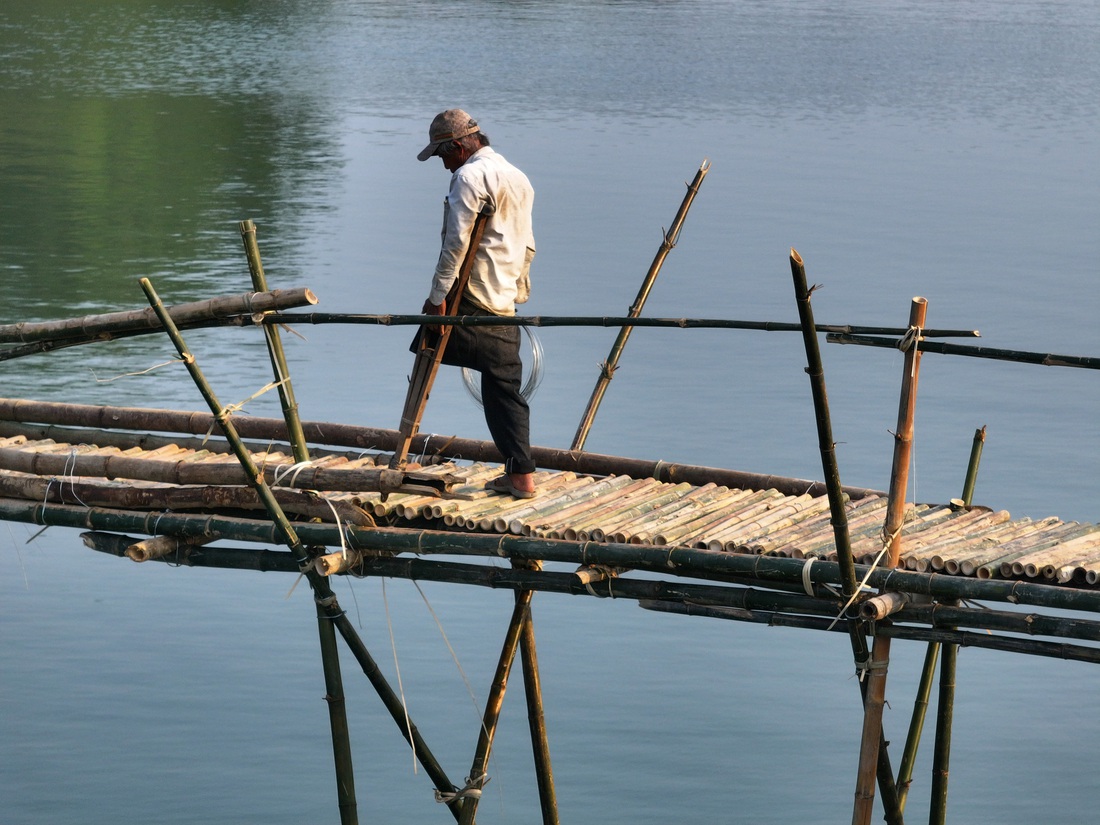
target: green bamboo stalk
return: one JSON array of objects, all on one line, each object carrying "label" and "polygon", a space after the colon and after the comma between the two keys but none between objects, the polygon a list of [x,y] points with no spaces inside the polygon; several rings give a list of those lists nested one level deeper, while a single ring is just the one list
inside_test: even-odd
[{"label": "green bamboo stalk", "polygon": [[970,458],[964,482],[962,497],[965,506],[971,506],[979,466],[986,436],[986,427],[984,426],[975,430]]},{"label": "green bamboo stalk", "polygon": [[[704,160],[688,188],[680,207],[655,256],[633,303],[628,310],[628,317],[634,319],[640,316],[653,285],[668,254],[677,242],[688,211],[710,166],[709,161]],[[571,450],[582,450],[603,397],[617,367],[633,327],[624,325],[620,329],[609,355],[601,367],[601,372],[583,415],[571,445]]]},{"label": "green bamboo stalk", "polygon": [[[304,433],[299,416],[299,410],[293,389],[278,326],[274,325],[264,325],[265,335],[286,425],[294,451],[296,461],[300,463],[310,461]],[[255,223],[250,220],[244,220],[239,225],[254,289],[258,292],[267,292],[267,285],[257,241]]]},{"label": "green bamboo stalk", "polygon": [[899,800],[899,806],[903,812],[912,782],[913,771],[927,713],[932,684],[940,649],[939,642],[931,642],[927,647],[920,680],[916,696],[897,781]]}]

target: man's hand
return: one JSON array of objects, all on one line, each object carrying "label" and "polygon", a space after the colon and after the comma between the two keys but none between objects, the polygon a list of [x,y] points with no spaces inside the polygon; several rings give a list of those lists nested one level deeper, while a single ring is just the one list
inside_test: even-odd
[{"label": "man's hand", "polygon": [[[438,305],[434,305],[428,300],[425,301],[422,309],[422,314],[429,315],[441,316],[446,314],[446,299]],[[442,334],[442,325],[431,325],[426,329],[438,334]]]}]

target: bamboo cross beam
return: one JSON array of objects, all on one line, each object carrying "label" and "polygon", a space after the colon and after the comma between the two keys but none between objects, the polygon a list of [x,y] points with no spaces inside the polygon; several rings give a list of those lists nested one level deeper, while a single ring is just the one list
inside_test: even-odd
[{"label": "bamboo cross beam", "polygon": [[[670,227],[665,234],[633,303],[628,310],[628,318],[635,319],[639,317],[651,290],[668,254],[676,245],[688,212],[710,167],[709,160],[704,160],[691,183],[687,187],[687,191]],[[620,330],[608,356],[601,366],[601,371],[580,422],[571,445],[574,450],[582,450],[604,394],[617,368],[618,363],[632,330],[632,326],[624,325]]]},{"label": "bamboo cross beam", "polygon": [[[1072,367],[1090,369],[1100,369],[1100,357],[1066,355],[1013,350],[985,347],[978,347],[938,342],[924,342],[921,349],[926,352],[1051,366]],[[900,342],[892,339],[869,337],[846,334],[828,334],[826,340],[830,343],[857,345],[885,348],[898,348]]]},{"label": "bamboo cross beam", "polygon": [[[451,334],[451,326],[443,326],[438,333],[432,330],[433,321],[429,320],[422,328],[417,339],[418,346],[405,402],[400,422],[398,442],[390,462],[390,469],[404,468],[412,440],[416,434],[428,400],[429,395]],[[445,301],[444,316],[457,316],[472,270],[490,213],[484,209],[475,219],[465,254],[455,281]]]},{"label": "bamboo cross beam", "polygon": [[[622,316],[524,316],[462,316],[454,317],[423,315],[334,313],[309,312],[297,313],[273,312],[264,316],[262,322],[268,324],[294,324],[324,325],[335,324],[393,326],[418,326],[428,324],[449,326],[599,327],[705,329],[728,329],[773,332],[803,332],[800,323],[687,317],[673,318]],[[905,335],[905,328],[818,323],[815,327],[817,331],[842,335]],[[929,329],[924,331],[925,338],[948,337],[971,338],[980,337],[980,331],[957,329]]]},{"label": "bamboo cross beam", "polygon": [[[149,309],[90,315],[71,319],[42,322],[28,322],[0,325],[0,343],[29,343],[39,341],[74,338],[138,331],[159,331],[163,327],[156,311]],[[178,325],[208,321],[218,321],[231,316],[248,315],[301,306],[317,304],[317,298],[308,288],[246,293],[239,295],[214,298],[167,307],[164,312]]]},{"label": "bamboo cross beam", "polygon": [[[295,525],[300,535],[308,545],[391,553],[465,555],[523,561],[560,562],[571,566],[594,565],[643,570],[679,577],[698,577],[735,581],[752,580],[763,586],[804,586],[804,576],[813,585],[839,585],[842,579],[839,563],[817,560],[808,572],[803,560],[674,547],[592,542],[518,536],[379,527],[336,526],[309,522]],[[282,544],[272,521],[213,514],[149,513],[0,498],[0,521],[157,535],[200,536],[215,534],[229,540]],[[858,566],[857,572],[871,587],[945,599],[965,599],[1002,602],[1019,605],[1100,613],[1099,591],[1021,581],[969,578]]]}]

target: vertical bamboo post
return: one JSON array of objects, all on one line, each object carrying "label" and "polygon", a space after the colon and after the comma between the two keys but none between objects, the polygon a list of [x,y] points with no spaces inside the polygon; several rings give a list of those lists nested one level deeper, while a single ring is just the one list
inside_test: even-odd
[{"label": "vertical bamboo post", "polygon": [[[917,748],[922,735],[923,727],[927,712],[933,677],[935,672],[940,651],[940,642],[931,642],[927,649],[910,726],[898,779],[900,805],[903,810],[911,783]],[[964,482],[961,501],[967,506],[972,504],[973,494],[986,434],[986,426],[975,430],[968,466]],[[950,681],[953,685],[955,664],[953,663],[948,666],[951,671]],[[957,645],[947,645],[952,648],[952,652],[957,658]]]},{"label": "vertical bamboo post", "polygon": [[[520,652],[530,731],[543,821],[543,825],[558,825],[559,821],[544,711],[532,615],[529,603],[520,638]],[[532,591],[517,591],[515,596],[517,603],[523,598],[523,593]],[[537,561],[532,564],[542,567]]]},{"label": "vertical bamboo post", "polygon": [[[305,437],[300,420],[298,408],[288,370],[284,351],[277,327],[268,323],[263,326],[284,415],[288,430],[289,438],[297,462],[309,461]],[[258,292],[268,291],[256,237],[256,227],[252,220],[241,221],[239,227],[248,263],[254,290]]]},{"label": "vertical bamboo post", "polygon": [[937,714],[937,722],[934,747],[929,821],[930,825],[941,825],[945,824],[948,784],[952,726],[955,689],[958,645],[946,644],[943,649],[940,673]]},{"label": "vertical bamboo post", "polygon": [[986,435],[986,427],[984,426],[975,430],[972,444],[972,448],[962,494],[962,500],[967,507],[973,503],[973,497],[976,480]]},{"label": "vertical bamboo post", "polygon": [[[919,347],[927,309],[927,300],[917,297],[912,301],[902,384],[885,530],[888,556],[887,565],[892,568],[898,566],[901,547],[901,530],[904,519],[909,467],[912,449],[916,397],[921,353]],[[882,739],[882,720],[891,641],[889,637],[875,635],[869,670],[855,808],[853,814],[853,825],[867,825],[871,819],[874,796],[874,778],[878,763],[878,752]]]},{"label": "vertical bamboo post", "polygon": [[[336,636],[330,620],[319,603],[317,609],[319,639],[329,714],[341,825],[354,825],[357,821],[357,805],[355,795],[353,761]],[[264,325],[265,337],[290,441],[296,462],[301,463],[310,461],[307,442],[301,423],[279,330],[275,325]],[[268,290],[257,241],[255,223],[245,219],[239,225],[254,290],[261,293]],[[317,582],[314,589],[316,599],[335,598],[326,579]]]},{"label": "vertical bamboo post", "polygon": [[[796,250],[790,249],[790,262],[803,337],[808,363],[806,371],[810,378],[817,423],[819,446],[830,505],[830,512],[838,558],[842,573],[842,588],[845,598],[851,598],[858,588],[851,549],[847,518],[832,432],[827,396],[814,318],[810,301],[811,291],[807,286],[804,262]],[[880,727],[874,762],[888,820],[893,825],[902,822],[897,800],[896,789],[883,734]],[[856,668],[862,671],[867,667],[869,658],[865,639],[857,621],[849,620],[848,625]],[[860,680],[861,694],[865,707],[868,699],[868,688],[865,680]]]},{"label": "vertical bamboo post", "polygon": [[511,668],[513,664],[524,626],[528,622],[530,605],[533,591],[523,590],[516,593],[516,602],[506,635],[487,702],[467,786],[468,790],[463,800],[459,820],[460,825],[473,825],[482,788],[487,780],[486,771],[493,741],[498,723]]},{"label": "vertical bamboo post", "polygon": [[[639,317],[658,274],[668,254],[676,244],[688,211],[710,166],[709,161],[704,160],[691,183],[671,226],[665,235],[645,277],[638,293],[627,314],[631,318]],[[601,366],[601,372],[575,435],[571,446],[571,450],[582,450],[603,397],[617,367],[618,361],[632,331],[632,327],[621,327],[607,359]]]},{"label": "vertical bamboo post", "polygon": [[886,522],[884,532],[888,547],[887,566],[892,569],[898,567],[902,542],[901,534],[906,504],[908,476],[912,451],[915,408],[921,358],[920,343],[927,312],[927,300],[921,297],[913,297],[911,306],[908,341],[903,363],[904,369],[889,493]]},{"label": "vertical bamboo post", "polygon": [[932,685],[940,650],[940,643],[934,642],[928,644],[907,737],[899,770],[897,784],[900,810],[904,810],[912,780],[913,770],[927,712]]}]

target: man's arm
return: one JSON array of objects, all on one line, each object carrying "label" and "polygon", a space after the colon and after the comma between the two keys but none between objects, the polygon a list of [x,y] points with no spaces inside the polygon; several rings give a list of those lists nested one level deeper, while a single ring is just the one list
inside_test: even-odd
[{"label": "man's arm", "polygon": [[432,281],[431,289],[424,310],[424,314],[443,314],[445,299],[458,275],[459,270],[466,254],[472,227],[486,199],[464,176],[456,173],[453,177],[446,208],[443,244]]}]

